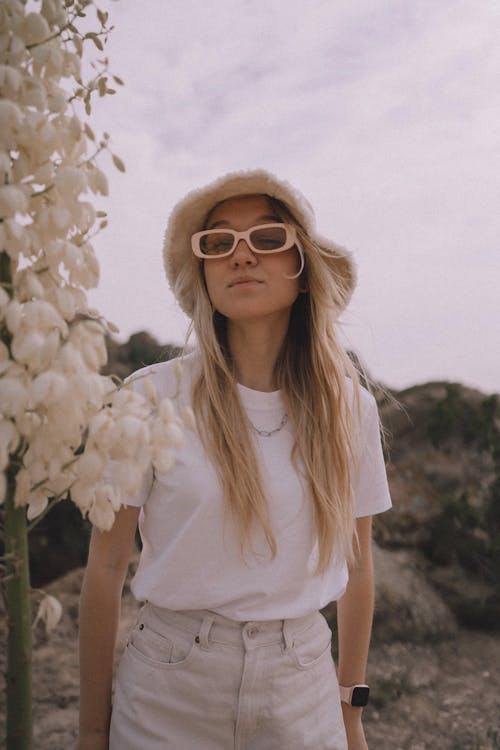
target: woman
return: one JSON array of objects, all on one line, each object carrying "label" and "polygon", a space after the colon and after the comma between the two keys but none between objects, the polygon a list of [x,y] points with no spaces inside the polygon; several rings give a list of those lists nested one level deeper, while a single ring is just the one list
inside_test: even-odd
[{"label": "woman", "polygon": [[[138,519],[144,547],[132,588],[137,599],[146,602],[131,634],[117,674],[109,740],[111,750],[171,748],[178,750],[300,750],[362,750],[367,747],[360,716],[368,694],[365,673],[373,611],[371,516],[390,507],[375,400],[358,383],[356,372],[338,340],[337,318],[348,302],[356,280],[350,253],[316,234],[313,210],[298,191],[264,170],[230,174],[181,200],[170,216],[164,247],[166,274],[181,306],[192,319],[199,349],[182,359],[182,379],[173,361],[145,369],[161,396],[172,396],[180,406],[193,405],[197,430],[187,433],[172,470],[164,475],[148,471],[139,496],[128,498],[110,533],[93,532],[81,603],[81,750],[107,748],[111,706],[112,665],[121,593]],[[337,599],[340,689],[330,650],[331,632],[318,610]]]}]

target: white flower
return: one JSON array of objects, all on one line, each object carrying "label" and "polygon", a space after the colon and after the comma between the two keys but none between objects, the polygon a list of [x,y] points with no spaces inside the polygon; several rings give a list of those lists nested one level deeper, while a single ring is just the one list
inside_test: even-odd
[{"label": "white flower", "polygon": [[50,183],[54,177],[54,166],[49,160],[36,169],[34,173],[34,182],[43,185]]},{"label": "white flower", "polygon": [[95,449],[90,448],[86,448],[84,453],[79,458],[74,468],[78,474],[82,481],[92,484],[98,481],[102,476],[104,468],[104,460]]},{"label": "white flower", "polygon": [[11,176],[11,160],[9,154],[4,151],[0,151],[0,179],[4,182],[10,182]]},{"label": "white flower", "polygon": [[108,181],[106,175],[102,171],[95,167],[90,169],[89,168],[87,175],[89,188],[91,189],[94,194],[100,194],[106,196],[109,194],[109,190]]},{"label": "white flower", "polygon": [[47,104],[47,97],[45,89],[38,85],[34,81],[30,81],[29,84],[24,87],[21,98],[21,101],[23,105],[35,107],[40,112],[46,108]]},{"label": "white flower", "polygon": [[6,417],[15,417],[21,414],[26,408],[28,400],[28,393],[26,387],[17,379],[9,376],[0,378],[0,412]]},{"label": "white flower", "polygon": [[67,335],[68,331],[67,325],[54,306],[48,302],[43,300],[33,300],[23,305],[23,310],[24,324],[29,327],[35,329],[42,329],[47,331],[53,329],[57,329],[62,335]]},{"label": "white flower", "polygon": [[122,504],[122,494],[118,487],[116,488],[109,484],[101,484],[96,487],[96,502],[99,503],[103,502],[106,498],[115,512],[119,510]]},{"label": "white flower", "polygon": [[164,474],[168,472],[172,467],[175,462],[174,456],[171,451],[167,448],[155,450],[153,457],[153,464],[155,468],[160,474]]},{"label": "white flower", "polygon": [[86,482],[79,479],[71,485],[71,499],[79,508],[83,514],[86,514],[89,510],[94,502],[95,496],[95,489],[94,485],[89,484]]},{"label": "white flower", "polygon": [[63,166],[58,169],[54,181],[55,187],[59,190],[62,195],[67,196],[76,197],[87,188],[87,181],[86,176],[81,168],[69,166]]},{"label": "white flower", "polygon": [[40,427],[42,423],[42,419],[41,416],[34,412],[28,411],[24,413],[16,415],[16,425],[21,435],[29,440],[36,432]]},{"label": "white flower", "polygon": [[29,330],[28,332],[24,331],[19,331],[13,336],[11,347],[12,354],[16,361],[25,365],[34,373],[38,372],[48,366],[52,359],[51,355],[55,353],[53,343],[53,339],[49,340],[49,338],[41,333]]},{"label": "white flower", "polygon": [[56,627],[60,620],[62,615],[62,606],[58,599],[51,595],[45,595],[41,601],[38,610],[33,626],[34,628],[40,620],[44,623],[47,633],[49,633]]},{"label": "white flower", "polygon": [[41,14],[42,14],[50,24],[56,24],[60,26],[65,25],[67,18],[66,10],[62,7],[60,0],[42,0]]},{"label": "white flower", "polygon": [[63,53],[63,60],[62,77],[71,77],[69,76],[80,77],[81,66],[80,59],[78,55],[68,51],[66,49]]},{"label": "white flower", "polygon": [[14,215],[17,212],[24,213],[27,209],[27,201],[23,190],[13,185],[0,185],[0,218],[4,219]]},{"label": "white flower", "polygon": [[59,88],[59,90],[53,92],[48,96],[47,101],[47,105],[51,112],[63,112],[67,106],[68,101],[67,96],[63,90]]},{"label": "white flower", "polygon": [[10,298],[6,291],[0,285],[0,318],[3,318],[8,305],[10,301]]},{"label": "white flower", "polygon": [[15,218],[11,217],[3,222],[4,235],[3,248],[12,258],[17,258],[19,254],[29,255],[30,239],[29,229],[17,222]]},{"label": "white flower", "polygon": [[78,117],[75,115],[69,119],[67,126],[67,134],[72,141],[76,143],[80,140],[83,131],[81,122]]},{"label": "white flower", "polygon": [[28,269],[22,269],[24,270],[18,271],[14,279],[14,285],[17,289],[19,297],[23,300],[27,301],[34,297],[43,297],[44,293],[44,288],[37,275]]},{"label": "white flower", "polygon": [[9,458],[9,454],[15,451],[18,446],[20,438],[18,431],[11,420],[0,418],[0,470],[2,471],[6,468]]},{"label": "white flower", "polygon": [[158,399],[158,395],[156,387],[153,381],[149,377],[144,380],[143,386],[145,394],[152,404],[156,406]]},{"label": "white flower", "polygon": [[1,87],[3,96],[10,98],[15,97],[22,84],[23,78],[22,74],[14,67],[7,65],[0,65],[0,89]]},{"label": "white flower", "polygon": [[5,314],[5,319],[8,330],[9,329],[10,333],[14,334],[18,331],[21,324],[24,306],[20,304],[17,300],[13,299],[8,305]]},{"label": "white flower", "polygon": [[9,57],[11,64],[14,64],[20,62],[25,50],[24,44],[21,38],[17,34],[13,34],[10,39],[10,51]]},{"label": "white flower", "polygon": [[143,441],[145,437],[145,426],[143,421],[131,415],[125,415],[118,418],[115,423],[115,441],[124,445],[129,445]]},{"label": "white flower", "polygon": [[117,462],[114,468],[114,473],[113,477],[115,482],[125,495],[134,495],[139,491],[142,481],[144,472],[140,470],[137,466],[127,460],[126,462]]},{"label": "white flower", "polygon": [[63,52],[56,43],[51,43],[50,45],[46,45],[49,47],[49,54],[47,62],[47,74],[51,76],[57,77],[62,76],[62,72],[64,57]]},{"label": "white flower", "polygon": [[6,345],[0,340],[0,373],[3,373],[10,365],[10,358],[9,351]]},{"label": "white flower", "polygon": [[57,476],[50,476],[47,485],[51,496],[61,496],[66,495],[69,488],[74,480],[74,476],[69,470],[63,471],[60,470]]},{"label": "white flower", "polygon": [[193,431],[196,430],[196,419],[193,411],[190,406],[184,406],[181,411],[182,420],[185,427]]},{"label": "white flower", "polygon": [[52,370],[48,370],[36,376],[32,382],[31,391],[31,395],[34,405],[43,404],[48,405],[54,403],[58,403],[61,409],[63,408],[64,400],[69,393],[70,385],[67,378],[62,374]]},{"label": "white flower", "polygon": [[177,382],[179,383],[182,377],[183,370],[183,366],[181,360],[177,360],[174,366],[174,371]]},{"label": "white flower", "polygon": [[169,398],[164,398],[161,402],[158,409],[160,418],[164,421],[167,422],[173,419],[175,415],[175,411],[172,402]]},{"label": "white flower", "polygon": [[75,224],[82,233],[87,233],[92,227],[96,219],[96,215],[94,207],[88,202],[83,201],[74,204],[72,215]]},{"label": "white flower", "polygon": [[72,217],[70,211],[64,206],[59,205],[57,206],[53,206],[48,210],[51,224],[57,233],[66,233],[72,223]]},{"label": "white flower", "polygon": [[168,423],[165,429],[165,437],[169,444],[173,447],[178,449],[182,447],[183,441],[183,433],[179,425],[172,421]]},{"label": "white flower", "polygon": [[0,99],[0,147],[6,150],[16,149],[17,144],[17,136],[23,122],[23,115],[21,109],[13,102],[7,99]]},{"label": "white flower", "polygon": [[[86,87],[79,74],[83,49],[78,33],[64,27],[72,13],[66,0],[42,0],[39,4],[17,0],[0,2],[0,212],[0,246],[11,262],[12,290],[0,287],[0,319],[11,338],[8,346],[0,340],[0,469],[7,469],[15,451],[22,453],[22,466],[16,474],[15,505],[26,506],[29,520],[37,517],[46,510],[49,498],[69,495],[85,516],[101,529],[109,529],[125,495],[136,493],[151,462],[163,472],[171,468],[176,448],[182,444],[182,423],[169,399],[161,401],[152,380],[134,390],[131,385],[117,389],[115,382],[99,373],[107,358],[105,339],[108,324],[87,306],[86,290],[98,285],[99,262],[87,235],[97,219],[93,204],[84,200],[86,192],[108,195],[108,180],[86,148],[93,135],[68,105],[77,87]],[[5,475],[0,473],[0,503],[5,493]],[[105,471],[114,460],[114,477],[111,483]],[[40,620],[51,602],[48,598],[37,616]],[[184,424],[192,424],[191,414],[184,412]],[[61,82],[71,78],[69,87]]]},{"label": "white flower", "polygon": [[91,417],[89,423],[89,438],[96,447],[99,450],[104,452],[108,450],[112,438],[113,428],[113,421],[109,413],[102,411]]},{"label": "white flower", "polygon": [[80,290],[76,290],[69,285],[65,285],[64,287],[57,288],[54,293],[56,305],[63,317],[67,320],[73,319],[80,302],[79,295],[76,293]]},{"label": "white flower", "polygon": [[48,38],[50,34],[50,28],[47,22],[43,16],[33,11],[26,16],[22,25],[19,30],[21,38],[26,45],[33,45],[41,42]]},{"label": "white flower", "polygon": [[93,525],[102,531],[109,531],[114,523],[115,513],[112,505],[107,498],[96,497],[92,506],[88,514],[89,519]]},{"label": "white flower", "polygon": [[48,504],[48,498],[46,492],[42,490],[39,490],[33,493],[30,493],[28,501],[27,518],[30,521],[40,515],[46,508]]}]

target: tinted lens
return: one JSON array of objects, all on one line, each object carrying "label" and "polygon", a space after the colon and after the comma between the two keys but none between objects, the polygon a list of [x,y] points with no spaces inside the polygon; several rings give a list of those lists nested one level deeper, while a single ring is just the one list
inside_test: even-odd
[{"label": "tinted lens", "polygon": [[251,243],[258,251],[267,252],[278,250],[285,245],[287,236],[285,227],[276,226],[265,228],[258,228],[251,232],[250,237]]},{"label": "tinted lens", "polygon": [[229,252],[232,248],[234,243],[234,238],[232,234],[222,231],[203,235],[200,240],[200,247],[203,253],[207,255],[222,255]]}]

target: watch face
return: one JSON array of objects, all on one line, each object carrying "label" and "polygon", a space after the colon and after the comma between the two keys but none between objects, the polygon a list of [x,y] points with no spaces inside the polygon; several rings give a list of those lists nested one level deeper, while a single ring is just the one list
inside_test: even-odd
[{"label": "watch face", "polygon": [[369,687],[365,686],[356,686],[353,690],[351,700],[351,705],[358,707],[363,707],[367,705],[369,696]]}]

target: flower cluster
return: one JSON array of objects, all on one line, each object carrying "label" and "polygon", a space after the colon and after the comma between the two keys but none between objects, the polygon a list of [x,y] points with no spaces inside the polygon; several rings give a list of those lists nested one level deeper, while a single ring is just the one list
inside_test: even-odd
[{"label": "flower cluster", "polygon": [[[23,0],[2,0],[0,12],[0,503],[6,497],[8,474],[15,478],[15,505],[27,507],[28,519],[38,518],[50,502],[68,495],[99,529],[109,529],[125,494],[137,492],[146,466],[151,463],[161,471],[167,470],[182,436],[182,424],[169,401],[160,402],[152,383],[117,385],[113,379],[98,374],[106,360],[105,335],[113,327],[87,306],[86,290],[98,285],[99,268],[89,234],[97,222],[102,229],[104,213],[95,210],[88,194],[107,195],[107,179],[96,163],[96,156],[110,145],[107,135],[96,145],[94,133],[79,111],[90,112],[91,95],[114,93],[108,86],[107,60],[90,83],[83,84],[80,71],[84,49],[89,42],[101,50],[107,33],[107,14],[97,9],[100,31],[81,34],[75,25],[93,7],[90,0],[47,0],[28,4]],[[111,461],[115,469],[111,482],[105,470]],[[120,159],[112,154],[116,167],[123,169]]]}]

